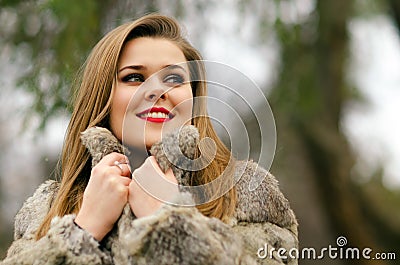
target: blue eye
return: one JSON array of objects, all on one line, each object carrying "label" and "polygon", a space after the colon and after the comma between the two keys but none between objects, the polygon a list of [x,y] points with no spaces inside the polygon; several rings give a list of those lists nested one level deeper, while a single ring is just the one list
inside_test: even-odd
[{"label": "blue eye", "polygon": [[124,82],[144,82],[144,78],[143,75],[136,73],[132,73],[134,74],[129,74],[121,79]]},{"label": "blue eye", "polygon": [[181,75],[177,74],[169,74],[171,75],[167,75],[164,79],[163,82],[173,84],[182,84],[184,82],[184,78]]}]

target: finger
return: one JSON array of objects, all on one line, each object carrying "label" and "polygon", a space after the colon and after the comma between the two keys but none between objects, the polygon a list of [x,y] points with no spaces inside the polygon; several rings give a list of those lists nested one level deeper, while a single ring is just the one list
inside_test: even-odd
[{"label": "finger", "polygon": [[125,164],[129,163],[129,162],[128,158],[124,155],[116,152],[113,152],[103,157],[103,159],[99,162],[105,165],[107,165],[111,166],[115,165],[115,161],[117,161],[121,163],[125,163]]},{"label": "finger", "polygon": [[133,178],[129,186],[129,198],[131,205],[135,201],[140,200],[146,197],[152,200],[155,200],[159,202],[172,202],[179,191],[177,184],[173,183],[165,178],[161,178],[158,176],[151,175],[145,176],[137,176],[133,173]]},{"label": "finger", "polygon": [[122,177],[121,176],[120,181],[123,185],[128,187],[132,181],[131,178],[127,177]]},{"label": "finger", "polygon": [[133,200],[134,198],[138,198],[139,194],[140,194],[146,191],[146,189],[145,189],[140,185],[136,179],[135,180],[134,174],[132,174],[132,178],[131,182],[130,182],[128,187],[129,191],[129,196],[130,200]]},{"label": "finger", "polygon": [[133,172],[133,179],[130,185],[130,189],[133,192],[131,193],[140,192],[139,187],[147,193],[158,200],[163,201],[170,201],[172,195],[176,194],[178,190],[177,181],[173,174],[172,170],[167,171],[168,175],[166,176],[161,170],[157,162],[153,156],[147,158],[141,167],[137,169]]},{"label": "finger", "polygon": [[127,164],[127,162],[122,163],[118,161],[114,161],[114,166],[119,170],[119,174],[122,176],[131,178],[131,169],[129,164]]},{"label": "finger", "polygon": [[165,172],[165,176],[167,180],[175,184],[178,184],[177,180],[171,168],[170,168]]},{"label": "finger", "polygon": [[177,182],[172,170],[172,169],[167,170],[166,173],[168,172],[168,175],[164,174],[160,167],[159,166],[154,156],[149,156],[142,165],[133,172],[133,175],[136,175],[135,180],[140,182],[141,183],[151,183],[151,182],[155,183],[161,180],[166,180],[171,183],[177,184]]},{"label": "finger", "polygon": [[172,169],[170,167],[164,174],[160,167],[157,161],[154,156],[150,156],[146,161],[152,166],[158,175],[159,176],[173,183],[177,184],[177,182],[176,178],[173,173]]},{"label": "finger", "polygon": [[157,173],[159,176],[163,176],[164,174],[160,167],[159,167],[158,163],[155,158],[154,156],[150,156],[145,160],[144,164],[148,165],[146,166],[151,166]]}]

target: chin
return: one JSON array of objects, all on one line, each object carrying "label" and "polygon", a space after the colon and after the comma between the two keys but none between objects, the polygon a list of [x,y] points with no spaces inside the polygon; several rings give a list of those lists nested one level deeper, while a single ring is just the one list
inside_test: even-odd
[{"label": "chin", "polygon": [[161,135],[157,135],[157,136],[150,137],[146,137],[145,141],[145,145],[148,151],[150,149],[152,145],[160,141],[161,139]]}]

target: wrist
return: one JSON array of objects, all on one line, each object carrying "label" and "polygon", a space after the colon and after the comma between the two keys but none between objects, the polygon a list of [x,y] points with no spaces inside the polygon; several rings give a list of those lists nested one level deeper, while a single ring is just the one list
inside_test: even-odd
[{"label": "wrist", "polygon": [[93,222],[82,217],[78,215],[75,219],[74,222],[79,228],[84,230],[86,231],[93,236],[96,240],[100,242],[109,231],[100,225],[99,226],[98,222]]}]

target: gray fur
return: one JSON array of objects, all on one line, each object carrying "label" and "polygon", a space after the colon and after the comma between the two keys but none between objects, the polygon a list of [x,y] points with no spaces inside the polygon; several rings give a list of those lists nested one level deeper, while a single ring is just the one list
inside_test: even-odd
[{"label": "gray fur", "polygon": [[121,145],[117,138],[107,129],[102,127],[92,127],[87,129],[81,133],[81,140],[83,144],[89,151],[92,157],[92,167],[96,165],[104,156],[109,154],[113,152],[116,152],[128,155],[128,151],[125,147]]},{"label": "gray fur", "polygon": [[87,232],[76,226],[73,221],[76,215],[68,215],[61,217],[55,217],[51,223],[51,227],[46,236],[37,241],[34,239],[35,233],[45,216],[50,207],[51,201],[57,192],[60,184],[53,180],[49,180],[40,186],[32,197],[27,200],[16,216],[15,221],[15,226],[14,241],[8,250],[6,259],[0,262],[1,265],[6,265],[13,264],[17,265],[44,264],[112,264],[111,256],[107,252],[99,250],[99,243]]},{"label": "gray fur", "polygon": [[[136,219],[127,205],[114,228],[102,242],[104,246],[101,250],[99,244],[90,234],[73,224],[74,215],[53,218],[49,233],[39,241],[35,243],[33,236],[50,207],[51,202],[58,189],[58,183],[50,180],[41,185],[32,197],[28,199],[16,217],[15,224],[15,240],[9,250],[6,258],[1,264],[155,264],[159,265],[176,264],[298,264],[296,259],[281,260],[277,257],[264,259],[257,258],[257,249],[267,244],[276,248],[283,247],[287,249],[298,247],[297,232],[297,222],[287,200],[280,191],[276,179],[268,172],[253,162],[240,161],[236,165],[237,182],[238,204],[230,226],[217,219],[205,217],[195,207],[178,207],[167,204],[154,214],[144,218]],[[186,157],[192,159],[199,139],[197,129],[192,126],[187,126],[180,131],[164,137],[161,143],[154,144],[151,151],[164,171],[171,167],[180,184],[187,185],[191,174],[172,164],[183,160],[169,162],[162,147],[168,148],[172,145],[178,146]],[[94,166],[105,155],[112,152],[124,152],[124,148],[107,129],[95,127],[89,129],[82,134],[82,141],[91,153]],[[249,186],[252,177],[265,179],[255,191],[250,191]],[[183,192],[177,200],[190,200],[191,195]]]},{"label": "gray fur", "polygon": [[[182,170],[182,168],[189,168],[191,160],[194,158],[195,153],[199,140],[199,132],[194,126],[188,125],[170,134],[165,135],[162,140],[151,147],[150,152],[157,160],[161,169],[165,172],[168,168],[172,168],[175,176],[179,184],[186,186],[190,185],[191,172],[189,171]],[[166,152],[172,155],[172,157],[166,156]],[[178,152],[182,152],[182,155]]]},{"label": "gray fur", "polygon": [[[237,220],[249,222],[270,222],[284,228],[288,229],[297,235],[297,228],[298,224],[294,212],[290,207],[289,202],[280,191],[277,181],[274,176],[254,162],[250,161],[242,161],[237,163],[237,172],[243,172],[239,181],[236,186],[238,197],[238,203],[235,216]],[[255,191],[250,191],[249,184],[254,176],[255,175],[264,179]]]}]

